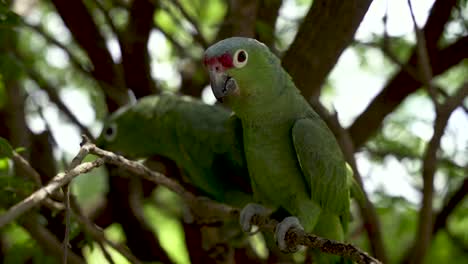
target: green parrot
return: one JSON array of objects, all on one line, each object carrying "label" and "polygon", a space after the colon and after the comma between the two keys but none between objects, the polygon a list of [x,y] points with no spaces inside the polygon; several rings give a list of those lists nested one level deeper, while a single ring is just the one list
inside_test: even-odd
[{"label": "green parrot", "polygon": [[283,219],[276,229],[276,239],[280,250],[292,252],[298,250],[298,247],[288,248],[284,239],[287,231],[292,227],[301,228],[308,232],[331,239],[343,241],[350,214],[350,196],[349,175],[343,155],[332,132],[300,93],[286,71],[282,68],[280,60],[262,43],[254,39],[238,37],[233,37],[221,41],[208,48],[204,55],[204,63],[208,70],[211,82],[212,91],[217,99],[230,106],[241,122],[244,150],[255,201],[260,204],[249,204],[242,210],[240,220],[242,228],[247,232],[251,229],[250,219],[257,213],[264,213],[268,209],[276,210],[281,209],[286,211],[290,216]]},{"label": "green parrot", "polygon": [[230,112],[219,106],[211,106],[190,97],[166,94],[143,97],[135,104],[121,108],[106,120],[103,131],[97,141],[97,145],[105,149],[119,153],[130,158],[145,158],[155,155],[161,155],[174,161],[183,171],[189,182],[200,190],[202,194],[214,200],[239,207],[243,206],[252,199],[252,192],[245,163],[242,140],[242,130],[240,121],[232,116]]}]

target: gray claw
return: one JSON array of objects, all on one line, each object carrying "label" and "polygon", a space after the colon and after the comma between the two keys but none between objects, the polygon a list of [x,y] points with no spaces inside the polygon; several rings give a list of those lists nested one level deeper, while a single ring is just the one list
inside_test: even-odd
[{"label": "gray claw", "polygon": [[264,207],[262,205],[253,203],[249,203],[241,210],[240,215],[239,221],[243,231],[247,233],[253,234],[256,233],[251,231],[252,227],[251,221],[254,215],[267,215],[269,211]]},{"label": "gray claw", "polygon": [[287,217],[281,222],[277,225],[275,235],[276,233],[276,239],[278,246],[281,251],[288,252],[296,252],[301,247],[297,245],[292,246],[287,243],[285,239],[287,233],[289,229],[294,228],[304,230],[298,219],[298,218],[292,216],[288,217]]}]

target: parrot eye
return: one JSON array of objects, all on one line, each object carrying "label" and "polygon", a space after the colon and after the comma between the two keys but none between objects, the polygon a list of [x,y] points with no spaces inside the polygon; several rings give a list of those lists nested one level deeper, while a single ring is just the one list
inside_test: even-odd
[{"label": "parrot eye", "polygon": [[104,134],[106,140],[111,141],[114,139],[117,134],[117,127],[115,123],[111,124],[105,129]]},{"label": "parrot eye", "polygon": [[237,50],[234,55],[234,59],[233,63],[236,68],[241,68],[247,64],[248,58],[248,54],[245,50],[239,49],[241,50]]}]

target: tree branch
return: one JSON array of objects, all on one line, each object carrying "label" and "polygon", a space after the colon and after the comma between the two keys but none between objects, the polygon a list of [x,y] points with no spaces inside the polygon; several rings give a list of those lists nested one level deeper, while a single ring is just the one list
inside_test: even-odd
[{"label": "tree branch", "polygon": [[441,139],[443,135],[450,116],[455,109],[460,105],[468,94],[468,82],[466,82],[454,95],[450,97],[439,107],[436,105],[436,119],[434,123],[434,131],[423,157],[423,167],[422,171],[423,185],[423,190],[422,205],[419,214],[419,222],[417,232],[411,252],[411,263],[423,263],[426,253],[432,239],[433,221],[433,210],[432,206],[434,189],[433,182],[436,169],[437,151],[439,148]]},{"label": "tree branch", "polygon": [[70,211],[70,191],[71,191],[69,182],[64,186],[63,191],[64,195],[65,213],[65,229],[64,236],[62,244],[63,250],[63,255],[62,262],[63,264],[67,264],[68,254],[69,249],[70,245],[69,243],[70,237],[71,220],[70,217],[71,212]]},{"label": "tree branch", "polygon": [[[83,227],[86,233],[90,234],[100,245],[107,244],[113,248],[122,255],[126,257],[132,263],[138,264],[141,263],[133,254],[124,247],[107,239],[101,230],[84,215],[75,198],[71,193],[68,194],[65,192],[64,198],[70,200],[64,204],[69,204],[77,218],[77,220]],[[12,160],[20,166],[21,166],[29,178],[36,179],[38,187],[42,186],[40,181],[41,177],[37,171],[23,158],[14,151]],[[82,148],[72,161],[71,166],[72,168],[78,166],[86,156],[88,153],[86,149]],[[63,263],[65,260],[70,261],[70,257],[67,252],[68,248],[62,251],[63,255]],[[66,238],[69,231],[66,231],[63,246],[68,245],[68,238]],[[49,198],[45,198],[43,202],[47,205]],[[66,216],[66,222],[69,222],[69,216]],[[102,248],[104,255],[106,250],[104,246]],[[57,209],[64,209],[60,203],[61,208]],[[65,226],[68,227],[69,223]],[[75,258],[72,255],[71,258]]]},{"label": "tree branch", "polygon": [[174,0],[170,2],[180,11],[180,12],[185,19],[192,25],[195,30],[195,34],[192,35],[197,42],[205,49],[208,48],[208,43],[202,34],[201,30],[196,20],[192,18],[192,16],[188,14],[182,5],[179,1],[180,0]]},{"label": "tree branch", "polygon": [[257,39],[269,47],[274,49],[275,33],[275,27],[276,23],[282,3],[282,0],[260,0],[257,9],[257,14],[255,38]]},{"label": "tree branch", "polygon": [[[94,144],[90,144],[89,149],[90,153],[105,158],[107,162],[124,168],[146,179],[165,186],[181,196],[189,205],[197,215],[199,223],[207,224],[231,217],[238,217],[240,210],[221,204],[204,199],[200,199],[191,193],[187,191],[178,183],[166,177],[162,174],[152,171],[140,163],[128,160],[116,154],[97,148]],[[310,234],[305,234],[298,233],[297,237],[300,238],[305,235],[304,240],[295,240],[299,244],[304,245],[319,249],[324,252],[351,258],[360,263],[381,263],[358,249],[351,245],[344,244],[315,236]],[[270,226],[269,232],[274,232],[276,226],[271,226],[271,221],[265,225]]]},{"label": "tree branch", "polygon": [[[372,257],[365,252],[352,245],[316,236],[312,234],[308,233],[300,229],[292,228],[287,231],[285,238],[287,245],[293,247],[299,245],[306,246],[313,249],[318,249],[322,252],[340,256],[350,259],[361,264],[378,264],[382,262]],[[279,224],[277,220],[271,219],[267,216],[255,215],[252,219],[252,224],[258,226],[260,230],[275,233],[277,225]]]},{"label": "tree branch", "polygon": [[223,23],[220,28],[215,39],[218,41],[229,37],[236,36],[240,36],[253,38],[255,35],[255,24],[257,13],[259,0],[239,0],[235,1],[231,0],[228,3],[228,10],[224,19]]},{"label": "tree branch", "polygon": [[82,163],[73,169],[65,173],[63,172],[58,174],[52,179],[50,183],[34,192],[29,196],[25,199],[9,209],[7,212],[0,216],[0,228],[4,226],[14,220],[40,203],[49,195],[69,182],[75,177],[81,174],[89,172],[91,170],[104,164],[104,159],[98,159],[91,162]]},{"label": "tree branch", "polygon": [[301,91],[305,98],[318,97],[321,87],[343,51],[352,42],[353,37],[372,0],[352,0],[348,1],[332,0],[315,0],[300,27],[294,41],[284,55],[282,62],[283,66],[289,73],[297,86]]},{"label": "tree branch", "polygon": [[[41,225],[40,225],[36,215],[32,215],[24,218],[22,225],[31,236],[34,239],[38,242],[38,245],[51,255],[55,256],[58,261],[63,256],[62,247],[60,243],[54,235],[47,229]],[[84,264],[85,262],[82,258],[71,252],[67,257],[67,261],[71,264]]]},{"label": "tree branch", "polygon": [[[132,172],[141,177],[165,186],[178,194],[186,201],[196,214],[196,220],[202,224],[207,224],[228,218],[238,218],[240,210],[227,205],[221,204],[206,199],[201,199],[186,190],[178,183],[160,173],[152,171],[140,163],[128,160],[111,152],[100,149],[90,142],[85,138],[80,151],[72,162],[73,165],[81,161],[86,154],[93,154],[102,157],[92,162],[82,163],[66,173],[59,173],[50,183],[34,193],[24,200],[9,209],[4,215],[0,216],[0,227],[10,222],[23,213],[27,211],[47,196],[47,194],[66,184],[77,175],[90,171],[92,169],[101,165],[105,162],[116,165]],[[297,238],[292,241],[293,242],[319,249],[324,252],[338,255],[350,258],[360,263],[380,263],[362,251],[351,245],[338,242],[318,237],[295,230],[289,230],[288,234]],[[258,225],[272,233],[277,225],[272,225],[271,219],[264,225]],[[269,218],[265,218],[261,221],[265,221]]]},{"label": "tree branch", "polygon": [[[35,192],[25,199],[9,209],[6,213],[0,216],[0,227],[2,227],[24,213],[31,209],[46,197],[50,193],[70,182],[76,176],[89,171],[100,166],[106,162],[118,166],[135,174],[158,184],[163,185],[176,193],[184,199],[195,213],[195,220],[201,224],[208,224],[230,218],[238,218],[240,210],[226,205],[215,202],[205,198],[199,198],[186,190],[177,182],[160,173],[152,171],[145,166],[138,162],[128,160],[123,157],[101,149],[97,147],[93,144],[84,136],[80,151],[72,161],[71,165],[72,169],[65,173],[60,173],[52,179],[50,183]],[[288,242],[307,246],[321,250],[323,252],[337,255],[349,258],[359,263],[380,263],[380,262],[354,246],[304,233],[303,231],[292,229],[288,231]],[[269,232],[274,232],[278,223],[274,220],[271,220],[267,217],[259,216],[253,219],[259,221],[257,226]],[[87,154],[93,154],[101,158],[91,162],[87,162],[79,164]],[[96,235],[96,231],[87,224],[87,227]],[[81,221],[86,222],[81,217]]]},{"label": "tree branch", "polygon": [[[384,118],[390,113],[410,94],[419,89],[422,83],[412,78],[403,68],[390,79],[382,90],[372,101],[365,110],[354,122],[348,129],[356,148],[361,147],[375,132],[381,125]],[[428,19],[423,31],[428,54],[432,68],[432,73],[435,77],[461,61],[468,56],[468,49],[465,48],[468,44],[468,35],[459,39],[454,43],[440,50],[437,46],[438,41],[443,31],[444,27],[450,16],[452,8],[456,5],[456,0],[437,0],[432,8]],[[412,54],[406,65],[416,68],[418,64],[418,58],[417,51],[413,50]]]},{"label": "tree branch", "polygon": [[129,12],[129,21],[124,33],[122,35],[122,63],[125,82],[126,86],[133,91],[137,98],[156,93],[157,89],[151,75],[150,59],[147,46],[150,33],[154,23],[153,20],[154,14],[157,4],[147,0],[134,0],[131,4]]},{"label": "tree branch", "polygon": [[99,227],[95,225],[92,221],[85,216],[81,210],[74,196],[71,196],[70,203],[77,220],[82,226],[86,233],[87,233],[96,241],[101,244],[106,244],[110,246],[126,258],[132,263],[137,264],[141,264],[141,261],[132,254],[129,250],[122,246],[106,238],[105,235]]},{"label": "tree branch", "polygon": [[38,34],[42,36],[46,41],[58,47],[67,54],[68,57],[71,63],[75,68],[86,76],[91,77],[92,77],[90,72],[89,71],[90,65],[83,65],[77,57],[72,53],[70,49],[63,44],[58,41],[52,36],[44,31],[40,26],[30,24],[22,20],[22,24],[27,28],[29,28],[34,31]]},{"label": "tree branch", "polygon": [[28,76],[44,91],[45,91],[51,101],[57,106],[60,111],[64,113],[71,122],[79,128],[82,133],[86,134],[89,138],[94,138],[93,136],[86,126],[83,125],[66,105],[62,101],[56,91],[59,90],[54,87],[44,79],[40,75],[39,73],[35,71],[30,67],[28,67],[24,64],[22,59],[16,51],[11,51],[13,52],[12,56],[16,59],[17,63]]},{"label": "tree branch", "polygon": [[435,89],[432,84],[432,79],[433,77],[431,64],[429,58],[425,37],[423,33],[417,24],[412,5],[411,0],[407,0],[411,16],[413,22],[416,39],[417,43],[416,44],[416,50],[418,57],[418,62],[419,74],[422,78],[424,86],[425,85],[429,95],[434,103],[434,104],[438,104],[436,93]]},{"label": "tree branch", "polygon": [[460,203],[468,194],[468,177],[464,179],[464,180],[460,187],[456,190],[446,202],[441,211],[437,214],[435,218],[434,223],[432,230],[432,235],[435,235],[438,231],[446,226],[447,220],[450,215]]},{"label": "tree branch", "polygon": [[79,0],[71,0],[67,1],[55,0],[51,0],[59,14],[79,45],[84,49],[93,65],[92,75],[101,85],[108,99],[108,106],[111,111],[116,109],[120,106],[127,104],[129,101],[127,90],[125,87],[123,77],[121,73],[120,66],[114,63],[111,55],[106,45],[106,40],[99,31],[98,28],[83,2]]},{"label": "tree branch", "polygon": [[36,186],[41,186],[42,184],[41,178],[37,171],[33,169],[27,160],[22,157],[22,156],[15,152],[14,151],[12,159],[14,163],[21,167],[25,172],[26,176],[30,178],[34,182]]}]

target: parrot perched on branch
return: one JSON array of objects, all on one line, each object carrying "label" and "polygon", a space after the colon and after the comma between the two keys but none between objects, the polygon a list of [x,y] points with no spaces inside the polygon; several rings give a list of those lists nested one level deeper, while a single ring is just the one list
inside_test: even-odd
[{"label": "parrot perched on branch", "polygon": [[242,130],[240,121],[232,117],[230,112],[219,106],[212,106],[187,96],[180,96],[168,94],[143,97],[136,104],[123,107],[109,117],[104,126],[103,131],[96,144],[101,147],[119,153],[131,158],[145,158],[155,155],[161,155],[174,161],[185,173],[190,183],[201,191],[206,196],[217,201],[240,207],[245,205],[252,197],[250,183],[244,157],[242,139]]},{"label": "parrot perched on branch", "polygon": [[219,100],[229,105],[242,123],[242,133],[245,156],[255,200],[258,204],[250,204],[241,211],[241,225],[246,232],[251,230],[250,220],[256,213],[264,213],[266,209],[282,209],[290,214],[276,228],[276,239],[280,250],[294,252],[299,247],[288,247],[284,239],[287,231],[292,227],[301,228],[308,232],[334,240],[343,240],[350,213],[350,194],[349,175],[343,155],[332,132],[300,93],[288,74],[282,67],[279,59],[262,43],[254,39],[235,37],[220,41],[208,48],[204,55],[204,63],[208,70],[214,95]]}]

